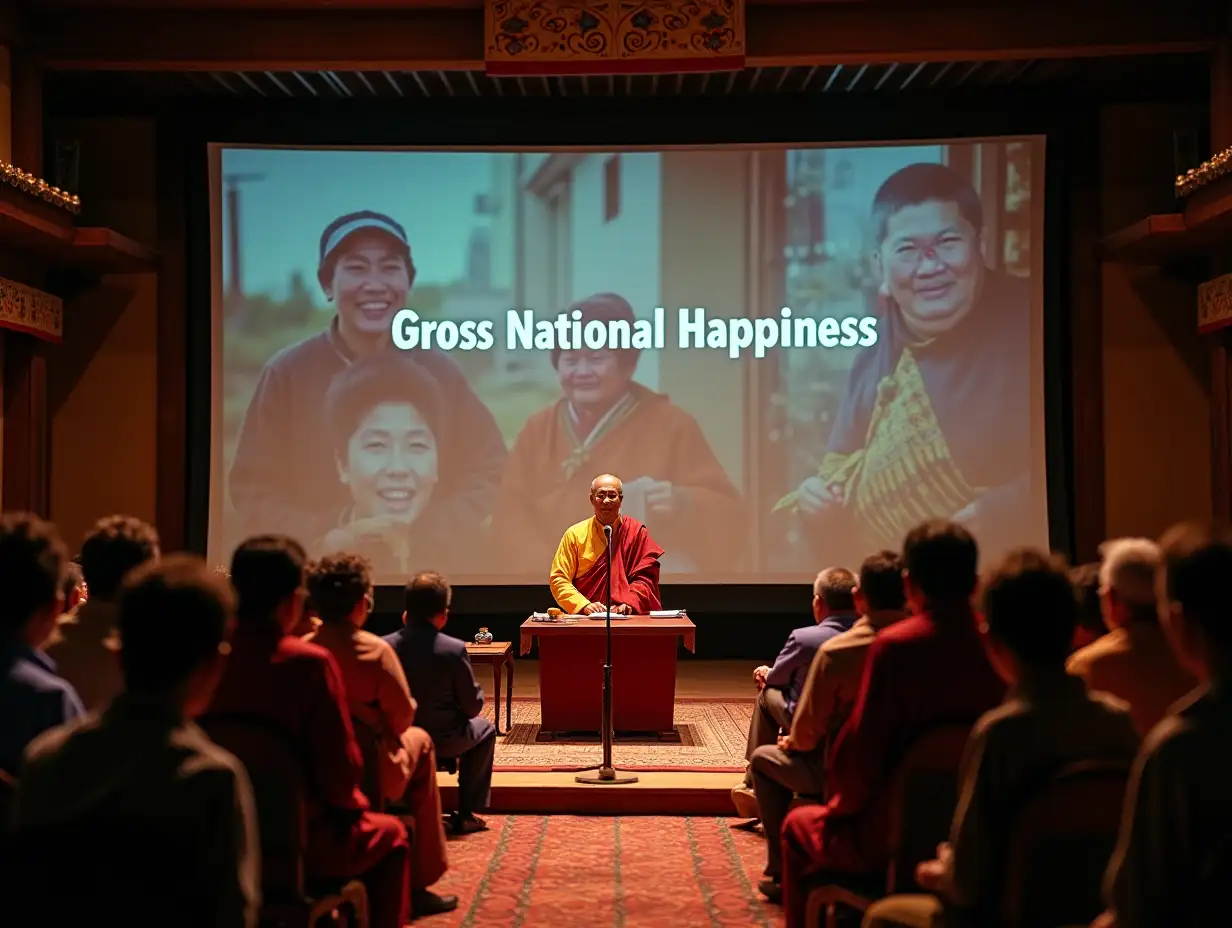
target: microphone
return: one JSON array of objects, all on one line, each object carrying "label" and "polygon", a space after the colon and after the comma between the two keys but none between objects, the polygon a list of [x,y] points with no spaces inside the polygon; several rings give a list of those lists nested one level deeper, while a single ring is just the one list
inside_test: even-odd
[{"label": "microphone", "polygon": [[611,525],[603,525],[604,531],[607,540],[610,544],[613,532],[613,529]]}]

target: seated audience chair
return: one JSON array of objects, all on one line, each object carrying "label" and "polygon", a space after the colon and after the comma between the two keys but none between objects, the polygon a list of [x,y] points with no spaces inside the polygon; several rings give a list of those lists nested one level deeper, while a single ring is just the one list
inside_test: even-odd
[{"label": "seated audience chair", "polygon": [[957,777],[971,725],[943,725],[923,733],[910,747],[897,768],[889,793],[890,800],[889,838],[890,862],[886,872],[871,874],[834,874],[836,882],[815,888],[808,896],[805,924],[813,926],[835,925],[836,907],[842,906],[862,912],[883,895],[907,892],[916,889],[914,874],[917,864],[935,857],[937,845],[947,839],[957,800]]},{"label": "seated audience chair", "polygon": [[[1053,928],[1060,925],[1088,925],[1103,909],[1100,886],[1118,834],[1129,770],[1127,764],[1092,761],[1067,765],[1025,797],[1014,824],[1003,867],[1004,888],[1000,896],[1000,913],[993,928]],[[939,900],[929,895],[886,900],[869,908],[866,924],[891,922],[904,928],[930,928],[937,924],[970,925],[977,920],[960,912],[945,913]]]},{"label": "seated audience chair", "polygon": [[370,804],[373,811],[384,812],[386,804],[383,797],[380,784],[382,741],[380,733],[358,717],[352,716],[352,725],[357,743],[362,755],[364,768],[361,787]]},{"label": "seated audience chair", "polygon": [[339,922],[346,912],[353,928],[369,928],[367,893],[363,883],[356,878],[341,885],[305,886],[304,855],[307,829],[302,761],[283,734],[262,720],[238,715],[211,715],[198,720],[212,739],[242,761],[247,769],[253,788],[259,825],[262,860],[262,924],[282,928],[314,928],[323,918]]},{"label": "seated audience chair", "polygon": [[1103,878],[1117,839],[1129,774],[1129,765],[1091,761],[1067,765],[1024,801],[1010,844],[1005,866],[1005,888],[1002,895],[1001,922],[1005,928],[1024,928],[1089,923],[1104,909],[1101,892]]}]

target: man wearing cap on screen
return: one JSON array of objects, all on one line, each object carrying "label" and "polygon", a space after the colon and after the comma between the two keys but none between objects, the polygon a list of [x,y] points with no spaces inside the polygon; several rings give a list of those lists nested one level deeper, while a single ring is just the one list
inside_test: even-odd
[{"label": "man wearing cap on screen", "polygon": [[857,355],[819,470],[778,504],[797,510],[818,553],[850,551],[854,534],[866,548],[897,547],[908,530],[923,517],[952,518],[967,525],[992,557],[1033,533],[1031,478],[1031,341],[1029,281],[987,268],[984,259],[984,206],[970,182],[947,165],[918,162],[888,177],[875,195],[871,213],[876,245],[871,262],[880,280],[878,341]]},{"label": "man wearing cap on screen", "polygon": [[[744,502],[693,416],[663,395],[633,382],[640,352],[635,348],[552,350],[551,360],[561,384],[562,398],[531,416],[513,444],[493,524],[495,535],[510,552],[510,569],[537,570],[557,542],[562,527],[571,523],[578,500],[589,490],[588,475],[601,468],[630,477],[623,485],[623,512],[649,525],[671,551],[665,567],[677,573],[717,573],[735,567],[744,540]],[[632,329],[636,317],[628,301],[614,293],[599,293],[579,301],[569,308],[581,311],[581,324],[623,322]]]},{"label": "man wearing cap on screen", "polygon": [[[326,330],[280,351],[266,363],[241,428],[229,479],[230,498],[246,532],[282,532],[311,545],[336,526],[338,513],[352,504],[351,495],[340,479],[335,459],[323,442],[322,427],[326,393],[333,379],[355,361],[396,350],[391,338],[392,317],[405,306],[416,274],[405,229],[391,218],[370,210],[343,215],[326,226],[320,240],[318,279],[326,296],[338,309]],[[408,363],[418,365],[436,381],[448,403],[444,412],[450,421],[449,446],[441,455],[453,463],[436,484],[434,512],[440,526],[476,528],[490,516],[507,452],[493,416],[478,398],[453,360],[434,350],[418,350],[404,353]]]}]

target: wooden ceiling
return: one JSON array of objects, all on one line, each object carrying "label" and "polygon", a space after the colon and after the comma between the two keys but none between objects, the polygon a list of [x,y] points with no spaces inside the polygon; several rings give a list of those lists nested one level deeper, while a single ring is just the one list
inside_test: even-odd
[{"label": "wooden ceiling", "polygon": [[483,0],[10,0],[23,41],[44,67],[46,93],[79,99],[171,100],[240,98],[361,100],[369,98],[603,96],[710,96],[792,94],[962,94],[1022,89],[1098,95],[1204,93],[1209,78],[1208,55],[1225,27],[1225,0],[923,0],[747,0],[747,69],[731,73],[573,78],[489,78],[483,69]]},{"label": "wooden ceiling", "polygon": [[999,90],[1050,90],[1111,96],[1202,95],[1208,79],[1208,63],[1203,55],[1105,57],[1085,59],[1041,59],[757,67],[726,73],[579,77],[490,77],[481,70],[428,70],[154,71],[49,72],[44,92],[53,97],[82,97],[149,102],[242,99],[349,100],[415,98],[651,96],[713,97],[717,96],[922,94],[974,94]]}]

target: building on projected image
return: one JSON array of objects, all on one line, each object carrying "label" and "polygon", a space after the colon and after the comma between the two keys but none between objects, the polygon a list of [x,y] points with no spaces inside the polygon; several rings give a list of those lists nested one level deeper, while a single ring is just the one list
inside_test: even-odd
[{"label": "building on projected image", "polygon": [[[749,253],[756,235],[747,210],[755,154],[747,151],[682,150],[662,152],[560,152],[518,154],[520,248],[514,264],[518,305],[549,315],[595,293],[614,292],[628,301],[639,319],[652,319],[655,307],[667,307],[666,349],[641,353],[635,381],[664,394],[695,417],[729,475],[738,486],[743,480],[744,378],[733,375],[733,363],[724,353],[679,351],[675,326],[679,307],[704,307],[709,318],[741,316],[751,312]],[[546,355],[528,361],[537,374],[556,382]]]}]

